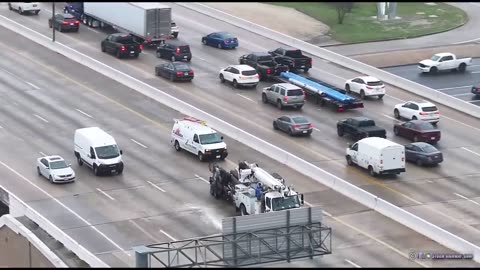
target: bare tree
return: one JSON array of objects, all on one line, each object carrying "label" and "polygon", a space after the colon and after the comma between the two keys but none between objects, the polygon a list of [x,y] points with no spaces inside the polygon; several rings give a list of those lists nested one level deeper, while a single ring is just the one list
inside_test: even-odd
[{"label": "bare tree", "polygon": [[338,21],[339,24],[343,24],[344,18],[346,14],[346,13],[350,12],[353,7],[353,2],[331,2],[330,4],[334,6],[336,8]]}]

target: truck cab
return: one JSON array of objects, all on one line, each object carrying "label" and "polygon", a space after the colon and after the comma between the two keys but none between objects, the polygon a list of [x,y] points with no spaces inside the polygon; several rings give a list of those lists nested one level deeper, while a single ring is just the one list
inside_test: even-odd
[{"label": "truck cab", "polygon": [[465,71],[468,65],[471,65],[472,58],[466,58],[458,59],[455,54],[451,53],[437,53],[429,59],[424,60],[419,63],[418,68],[424,73],[428,72],[429,73],[435,73],[439,71],[448,70],[453,70],[451,71],[457,70],[461,72]]}]

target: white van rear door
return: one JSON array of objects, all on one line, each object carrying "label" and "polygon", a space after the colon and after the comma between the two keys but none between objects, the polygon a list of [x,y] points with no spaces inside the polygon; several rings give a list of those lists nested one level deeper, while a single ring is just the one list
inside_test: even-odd
[{"label": "white van rear door", "polygon": [[380,159],[383,166],[383,170],[389,170],[393,169],[404,168],[405,166],[405,152],[403,147],[386,147],[381,151],[382,153]]}]

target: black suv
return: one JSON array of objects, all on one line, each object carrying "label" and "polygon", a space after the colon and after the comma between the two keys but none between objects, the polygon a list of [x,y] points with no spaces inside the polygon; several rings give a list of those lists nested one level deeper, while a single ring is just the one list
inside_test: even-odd
[{"label": "black suv", "polygon": [[183,60],[190,61],[192,57],[192,54],[189,45],[186,44],[182,42],[175,40],[171,40],[163,44],[161,44],[157,47],[156,54],[157,57],[160,58],[170,59],[172,62],[175,61],[185,61]]}]

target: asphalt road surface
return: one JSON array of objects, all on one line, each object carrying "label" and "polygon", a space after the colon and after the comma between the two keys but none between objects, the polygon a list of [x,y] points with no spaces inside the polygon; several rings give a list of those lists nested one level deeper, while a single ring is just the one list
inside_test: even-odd
[{"label": "asphalt road surface", "polygon": [[[407,173],[394,178],[373,178],[358,168],[347,167],[344,160],[345,147],[349,139],[336,137],[335,122],[349,116],[364,116],[372,118],[387,129],[389,138],[400,143],[407,143],[404,139],[394,137],[391,131],[393,124],[393,106],[401,101],[420,98],[389,85],[387,96],[381,101],[367,99],[365,109],[338,114],[309,102],[302,111],[317,127],[311,138],[292,138],[271,129],[272,119],[290,111],[283,112],[261,103],[259,91],[269,83],[263,83],[255,89],[236,90],[218,81],[218,69],[237,62],[238,56],[251,51],[262,51],[278,47],[278,43],[174,5],[174,17],[181,30],[180,39],[190,44],[193,52],[192,65],[197,75],[192,83],[173,84],[152,74],[154,65],[165,61],[154,58],[153,51],[148,50],[137,59],[117,59],[100,51],[99,44],[107,32],[82,26],[79,33],[57,33],[57,40],[202,109],[287,150],[346,180],[446,229],[473,242],[480,242],[478,232],[479,219],[477,199],[480,193],[478,185],[479,163],[475,153],[480,153],[478,120],[442,106],[442,140],[439,147],[445,154],[446,163],[434,168],[422,168],[408,164]],[[77,126],[100,125],[113,133],[121,145],[130,145],[131,149],[124,146],[126,167],[123,178],[131,176],[122,186],[114,177],[101,182],[94,178],[84,187],[85,193],[65,194],[69,186],[53,187],[43,183],[57,196],[70,203],[82,202],[78,210],[100,223],[98,227],[112,235],[118,235],[122,250],[152,240],[148,235],[142,235],[136,226],[124,220],[150,220],[150,233],[164,241],[170,239],[157,228],[178,239],[206,235],[216,232],[211,224],[197,227],[181,219],[180,226],[167,222],[171,214],[185,212],[185,204],[198,207],[197,212],[188,216],[201,215],[204,205],[210,205],[211,201],[207,191],[205,194],[195,174],[207,179],[208,169],[193,158],[175,153],[167,143],[172,119],[177,116],[158,104],[146,102],[141,96],[119,86],[67,60],[7,31],[2,31],[4,54],[20,59],[22,65],[33,65],[29,72],[23,71],[19,74],[33,76],[32,70],[46,72],[45,68],[31,59],[36,59],[64,75],[73,76],[85,86],[121,101],[126,107],[115,107],[102,98],[91,98],[93,94],[57,73],[44,76],[65,83],[52,88],[50,84],[38,85],[47,79],[37,78],[31,82],[41,89],[51,89],[53,97],[77,88],[81,95],[73,101],[71,92],[57,104],[64,115],[57,121],[74,126],[48,129],[52,136],[65,131],[61,147],[43,136],[44,144],[29,138],[42,138],[38,131],[47,129],[41,126],[35,131],[30,131],[33,111],[22,117],[10,112],[10,116],[25,120],[24,127],[18,129],[28,134],[25,141],[45,148],[22,156],[5,155],[6,159],[15,164],[24,159],[16,168],[32,167],[29,177],[34,177],[33,158],[26,158],[42,151],[59,153],[68,158],[71,153],[73,131]],[[410,250],[445,250],[437,244],[343,197],[335,198],[335,193],[244,146],[238,145],[226,138],[234,162],[240,159],[257,160],[271,171],[276,171],[294,184],[297,190],[305,192],[308,203],[321,206],[334,217],[326,223],[340,233],[347,231],[349,227],[341,222],[346,220],[353,226],[350,237],[333,236],[347,244],[339,247],[335,241],[333,248],[346,248],[345,253],[329,255],[319,260],[320,265],[350,266],[346,259],[362,266],[408,266],[412,263],[407,259]],[[112,243],[103,241],[94,230],[77,220],[68,234],[78,233],[75,238],[113,265],[122,260],[131,265],[131,259]],[[359,75],[314,57],[314,67],[309,74],[340,87],[346,79]],[[235,50],[226,51],[201,45],[200,36],[217,29],[223,29],[237,34],[242,45]],[[0,13],[46,35],[52,32],[47,26],[48,4],[38,16],[21,16],[8,10],[4,3]],[[36,190],[31,192],[18,178],[7,186],[22,198],[33,201],[54,203]],[[58,224],[72,220],[66,212],[42,211]],[[215,201],[210,209],[220,216],[230,216],[232,210]],[[164,125],[163,129],[151,127],[152,122],[127,109],[132,108]],[[163,192],[147,182],[155,183],[171,183],[173,188]],[[56,112],[34,112],[50,122],[50,116],[57,117]],[[427,265],[454,265],[460,262],[426,261]],[[187,178],[199,184],[179,189],[179,183],[188,183]],[[110,190],[113,201],[95,188]],[[75,110],[70,111],[65,108],[75,107],[93,117],[89,117]],[[23,45],[12,51],[12,40]],[[136,186],[152,189],[148,192],[136,191]],[[32,108],[32,104],[22,104],[20,108]],[[368,238],[362,239],[366,235],[370,235],[383,243]],[[158,218],[144,218],[143,212]],[[366,234],[360,234],[355,229],[368,230]],[[6,67],[14,67],[20,63],[8,63]],[[11,147],[2,153],[15,153]],[[87,175],[92,175],[84,168],[79,169]],[[146,148],[134,143],[132,139],[143,144]],[[41,121],[35,125],[44,125],[48,123]],[[134,155],[129,161],[128,152]],[[391,222],[384,226],[385,219]],[[146,157],[144,151],[151,151]]]},{"label": "asphalt road surface", "polygon": [[418,83],[465,101],[476,105],[480,107],[480,97],[471,93],[471,89],[473,85],[480,86],[480,59],[475,57],[472,61],[472,65],[467,68],[466,72],[463,73],[455,71],[446,71],[435,74],[421,73],[416,64],[414,65],[408,65],[384,68],[384,70],[396,75]]}]

